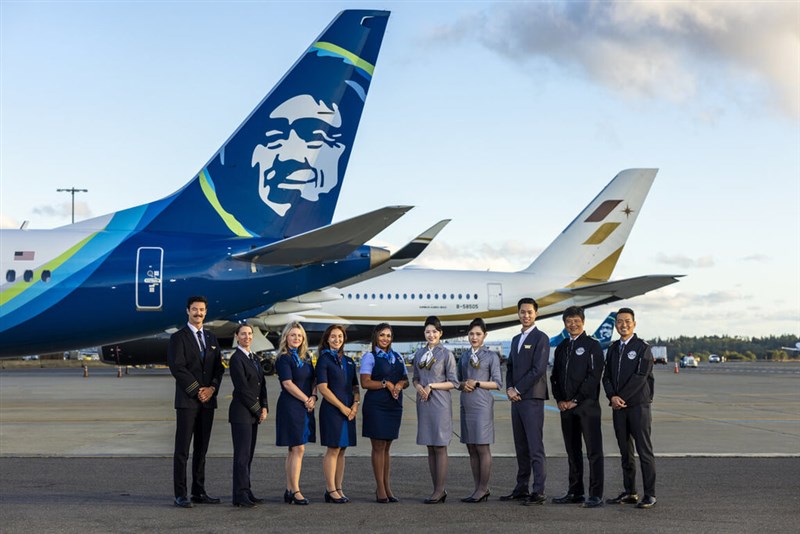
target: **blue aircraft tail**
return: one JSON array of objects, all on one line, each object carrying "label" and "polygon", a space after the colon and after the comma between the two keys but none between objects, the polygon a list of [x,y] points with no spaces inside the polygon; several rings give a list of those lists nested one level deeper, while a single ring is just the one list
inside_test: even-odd
[{"label": "blue aircraft tail", "polygon": [[614,311],[609,314],[599,326],[592,337],[599,341],[602,348],[604,351],[611,343],[611,341],[614,330],[617,312]]},{"label": "blue aircraft tail", "polygon": [[138,228],[161,232],[199,233],[226,236],[286,238],[329,224],[332,219],[389,15],[388,11],[348,10],[339,14],[192,180],[172,196],[135,209]]},{"label": "blue aircraft tail", "polygon": [[[602,348],[604,350],[611,344],[611,340],[614,330],[614,328],[617,312],[611,312],[600,325],[592,336],[594,338],[599,341]],[[566,327],[559,334],[550,338],[549,343],[550,347],[556,347],[564,340],[570,337]]]}]

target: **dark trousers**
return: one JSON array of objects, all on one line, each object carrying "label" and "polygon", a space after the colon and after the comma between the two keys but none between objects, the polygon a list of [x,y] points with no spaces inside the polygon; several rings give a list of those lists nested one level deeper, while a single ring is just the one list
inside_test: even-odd
[{"label": "dark trousers", "polygon": [[200,495],[206,493],[204,486],[204,480],[205,460],[212,428],[215,410],[205,408],[176,409],[176,428],[173,467],[174,491],[176,497],[187,497],[187,479],[186,470],[190,446],[194,440],[192,458],[192,495]]},{"label": "dark trousers", "polygon": [[526,399],[511,403],[512,426],[518,469],[515,491],[527,491],[531,475],[533,472],[533,483],[531,493],[544,493],[546,474],[545,454],[543,442],[544,401],[539,399]]},{"label": "dark trousers", "polygon": [[257,437],[258,424],[254,423],[231,423],[231,427],[233,446],[233,489],[232,498],[234,503],[241,501],[252,494],[250,482],[250,471],[255,449]]},{"label": "dark trousers", "polygon": [[640,460],[644,490],[644,495],[655,496],[655,484],[656,480],[655,461],[651,439],[651,404],[644,404],[613,411],[613,425],[621,456],[624,488],[627,493],[636,493],[636,469],[634,453],[634,444]]},{"label": "dark trousers", "polygon": [[561,418],[561,427],[569,464],[569,493],[577,495],[584,495],[584,486],[583,477],[584,471],[581,438],[585,441],[590,474],[589,497],[602,497],[604,481],[604,464],[601,427],[601,410],[598,400],[585,400],[576,407],[570,410],[560,412]]}]

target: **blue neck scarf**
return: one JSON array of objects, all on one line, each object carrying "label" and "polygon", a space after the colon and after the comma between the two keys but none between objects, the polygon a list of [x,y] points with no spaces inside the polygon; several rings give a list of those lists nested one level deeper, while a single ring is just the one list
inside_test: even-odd
[{"label": "blue neck scarf", "polygon": [[343,361],[341,357],[340,356],[338,351],[334,351],[330,349],[325,349],[322,351],[322,355],[323,355],[327,354],[331,356],[339,367],[343,368]]},{"label": "blue neck scarf", "polygon": [[304,364],[303,360],[299,357],[298,350],[295,348],[289,348],[289,353],[298,368],[302,368]]}]

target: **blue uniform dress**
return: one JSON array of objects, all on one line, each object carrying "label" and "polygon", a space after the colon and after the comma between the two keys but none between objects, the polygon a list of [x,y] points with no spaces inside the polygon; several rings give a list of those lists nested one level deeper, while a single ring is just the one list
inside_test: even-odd
[{"label": "blue uniform dress", "polygon": [[282,389],[277,402],[276,429],[276,446],[295,446],[316,441],[316,432],[314,414],[306,410],[304,403],[283,389],[282,381],[290,380],[304,393],[308,396],[312,395],[315,376],[313,365],[300,358],[301,365],[299,365],[290,354],[282,354],[277,359],[276,366]]},{"label": "blue uniform dress", "polygon": [[[353,387],[357,385],[356,368],[352,359],[346,356],[341,357],[336,353],[324,349],[318,360],[315,370],[318,384],[326,383],[329,389],[337,399],[347,406],[352,406],[354,400]],[[346,416],[335,406],[323,398],[319,414],[319,422],[321,438],[320,444],[327,447],[341,447],[356,446],[356,425],[355,420],[348,421]]]},{"label": "blue uniform dress", "polygon": [[[388,389],[366,390],[363,403],[362,436],[369,438],[387,440],[393,440],[398,438],[403,409],[402,404],[402,394],[395,400]],[[401,355],[391,351],[388,357],[381,355],[379,356],[371,352],[364,355],[361,362],[360,374],[370,374],[372,381],[380,381],[384,380],[395,383],[407,378],[405,363]]]}]

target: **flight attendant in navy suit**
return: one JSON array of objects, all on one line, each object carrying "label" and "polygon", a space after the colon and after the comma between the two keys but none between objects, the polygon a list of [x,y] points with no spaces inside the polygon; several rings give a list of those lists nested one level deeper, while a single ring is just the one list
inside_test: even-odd
[{"label": "flight attendant in navy suit", "polygon": [[346,340],[345,328],[340,325],[330,325],[324,333],[319,348],[319,355],[315,369],[318,389],[323,398],[319,414],[319,422],[322,445],[327,447],[323,462],[323,472],[326,484],[325,501],[339,504],[349,502],[342,489],[345,464],[345,452],[347,447],[356,445],[356,419],[360,400],[360,394],[354,361],[343,353]]},{"label": "flight attendant in navy suit", "polygon": [[316,441],[315,429],[314,410],[317,399],[314,368],[307,356],[307,339],[305,330],[299,323],[293,322],[286,325],[281,335],[279,345],[279,356],[276,362],[276,367],[282,389],[277,402],[276,429],[276,445],[289,447],[285,464],[286,478],[286,491],[283,498],[286,503],[305,505],[310,503],[300,492],[299,483],[305,443]]},{"label": "flight attendant in navy suit", "polygon": [[[548,399],[546,372],[549,356],[549,338],[535,326],[535,322],[538,305],[533,298],[522,298],[518,303],[518,314],[523,332],[513,338],[507,365],[506,385],[508,398],[511,402],[512,427],[518,467],[516,485],[511,493],[500,498],[502,500],[525,500],[524,504],[542,504],[547,500],[544,491],[546,474],[545,455],[543,441],[544,401]],[[533,483],[530,491],[528,490],[531,474],[533,474]]]},{"label": "flight attendant in navy suit", "polygon": [[246,324],[240,324],[235,333],[238,347],[230,359],[229,370],[234,389],[229,407],[229,420],[231,427],[233,446],[233,484],[232,501],[234,506],[251,508],[264,500],[255,497],[251,489],[250,478],[250,470],[255,448],[259,424],[267,418],[268,410],[266,382],[259,361],[250,350],[253,337],[252,327]]},{"label": "flight attendant in navy suit", "polygon": [[[176,410],[176,428],[173,467],[175,505],[184,508],[192,508],[192,503],[215,504],[220,502],[219,498],[210,497],[205,491],[205,458],[209,443],[220,384],[224,373],[219,344],[215,336],[203,329],[203,322],[207,312],[207,299],[202,296],[191,296],[187,302],[188,324],[170,336],[167,359],[170,370],[176,381],[176,386],[174,406]],[[187,479],[186,470],[190,446],[193,439],[191,502],[187,497]]]},{"label": "flight attendant in navy suit", "polygon": [[376,501],[380,503],[392,503],[400,501],[392,493],[390,481],[390,450],[392,441],[398,438],[403,409],[402,404],[402,390],[409,386],[405,363],[401,355],[391,350],[392,330],[388,323],[379,323],[373,331],[371,351],[363,356],[361,362],[360,377],[361,387],[365,389],[362,423],[362,435],[371,439],[371,453],[372,465],[376,482]]}]

